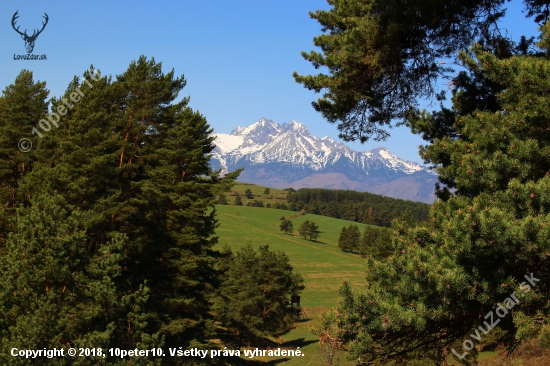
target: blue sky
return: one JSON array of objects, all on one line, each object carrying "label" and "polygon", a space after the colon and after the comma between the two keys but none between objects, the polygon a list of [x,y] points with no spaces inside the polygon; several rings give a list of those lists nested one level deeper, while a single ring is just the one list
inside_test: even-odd
[{"label": "blue sky", "polygon": [[[239,125],[249,125],[265,116],[282,124],[294,120],[305,124],[312,134],[320,137],[329,136],[337,140],[338,132],[336,126],[328,123],[311,107],[311,101],[317,99],[317,95],[296,83],[292,77],[293,70],[302,74],[319,72],[300,56],[300,52],[314,50],[313,37],[320,34],[321,30],[317,22],[309,18],[308,11],[330,8],[325,0],[277,1],[244,0],[224,1],[96,1],[92,2],[1,0],[0,8],[0,89],[12,83],[23,67],[32,71],[36,80],[45,80],[52,96],[61,95],[74,75],[80,75],[92,64],[104,74],[116,75],[125,71],[131,61],[143,55],[161,62],[165,72],[174,69],[177,75],[183,74],[188,82],[180,97],[191,96],[190,106],[204,115],[216,132],[227,133]],[[347,143],[355,149],[362,151],[384,146],[397,155],[405,159],[421,162],[417,147],[424,142],[405,128],[393,128],[391,137],[385,142]],[[20,18],[16,21],[21,30],[28,29],[28,33],[42,25],[44,11],[49,15],[49,23],[37,40],[33,54],[47,54],[47,61],[26,61],[13,59],[13,54],[26,54],[23,40],[11,27],[12,16],[18,9]],[[508,17],[502,26],[517,40],[521,34],[537,35],[535,24],[521,15],[522,3],[515,1],[508,5]]]}]

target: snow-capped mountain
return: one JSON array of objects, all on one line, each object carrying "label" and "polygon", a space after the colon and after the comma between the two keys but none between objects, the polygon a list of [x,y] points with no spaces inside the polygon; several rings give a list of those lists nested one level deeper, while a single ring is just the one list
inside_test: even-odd
[{"label": "snow-capped mountain", "polygon": [[228,134],[216,134],[216,148],[213,152],[211,163],[214,169],[222,169],[223,174],[244,167],[239,179],[241,181],[280,188],[292,187],[297,189],[306,187],[317,188],[348,189],[371,192],[399,198],[430,202],[434,200],[434,185],[437,180],[436,175],[423,165],[399,158],[383,147],[364,152],[358,152],[339,142],[335,141],[328,137],[320,138],[311,135],[304,125],[295,121],[280,125],[274,121],[263,118],[248,127],[239,126]]}]

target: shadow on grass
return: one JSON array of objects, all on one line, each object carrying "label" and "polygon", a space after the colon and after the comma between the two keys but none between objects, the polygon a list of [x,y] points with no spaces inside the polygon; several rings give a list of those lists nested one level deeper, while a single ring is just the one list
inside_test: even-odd
[{"label": "shadow on grass", "polygon": [[229,360],[222,360],[223,363],[221,365],[245,366],[272,366],[281,364],[290,360],[288,357],[274,360],[266,361],[252,359],[236,358],[236,357]]},{"label": "shadow on grass", "polygon": [[299,338],[291,340],[285,342],[278,347],[282,348],[297,349],[298,347],[303,348],[311,344],[316,343],[319,341],[317,340],[307,340],[304,338]]}]

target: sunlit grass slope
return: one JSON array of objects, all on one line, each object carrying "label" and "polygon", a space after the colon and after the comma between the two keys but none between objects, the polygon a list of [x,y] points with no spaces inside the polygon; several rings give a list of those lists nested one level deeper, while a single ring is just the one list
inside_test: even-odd
[{"label": "sunlit grass slope", "polygon": [[[337,290],[343,279],[348,279],[356,288],[361,288],[365,282],[365,260],[356,254],[344,253],[337,247],[338,237],[343,226],[348,226],[354,222],[308,214],[293,218],[294,234],[289,236],[278,230],[281,216],[288,218],[297,212],[274,209],[228,205],[216,205],[220,225],[216,233],[219,238],[219,247],[228,244],[234,251],[249,242],[254,246],[269,245],[270,249],[284,251],[289,257],[295,271],[304,277],[306,289],[301,295],[301,303],[310,320],[296,323],[296,328],[281,338],[281,346],[287,348],[300,347],[307,356],[298,358],[289,358],[283,365],[326,365],[326,361],[322,360],[316,337],[308,332],[309,328],[317,324],[322,312],[335,305],[338,297]],[[298,228],[304,220],[309,220],[318,224],[322,232],[317,242],[307,241],[298,235]],[[354,365],[353,361],[348,363],[343,354],[340,360],[341,365]],[[366,225],[356,223],[362,232]],[[266,358],[261,361],[275,361],[271,358]]]},{"label": "sunlit grass slope", "polygon": [[[364,284],[365,272],[364,264],[365,260],[356,254],[342,252],[337,245],[339,234],[343,226],[347,226],[353,222],[321,216],[307,214],[293,219],[294,235],[285,234],[279,230],[279,225],[281,216],[289,217],[297,212],[254,207],[218,205],[217,208],[220,225],[216,233],[219,238],[219,245],[229,244],[230,248],[237,249],[249,242],[256,247],[262,245],[269,245],[271,250],[279,250],[287,253],[295,270],[304,277],[306,288],[302,295],[302,306],[307,307],[327,307],[335,305],[337,297],[337,289],[345,278],[355,285]],[[305,240],[298,235],[298,228],[304,220],[309,220],[318,224],[322,233],[316,242]],[[357,224],[361,231],[367,225]]]}]

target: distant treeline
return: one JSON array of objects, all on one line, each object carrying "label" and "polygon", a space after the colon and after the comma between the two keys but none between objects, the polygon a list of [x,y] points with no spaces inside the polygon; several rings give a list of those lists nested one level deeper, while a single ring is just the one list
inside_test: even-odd
[{"label": "distant treeline", "polygon": [[308,213],[321,215],[363,223],[390,227],[392,219],[399,217],[406,210],[410,211],[416,221],[424,221],[428,219],[430,205],[425,203],[402,200],[365,192],[360,192],[349,190],[336,190],[313,188],[304,188],[297,191],[293,190],[289,190],[286,207],[281,207],[277,204],[272,207],[280,208],[284,208],[296,211],[304,210]]}]

